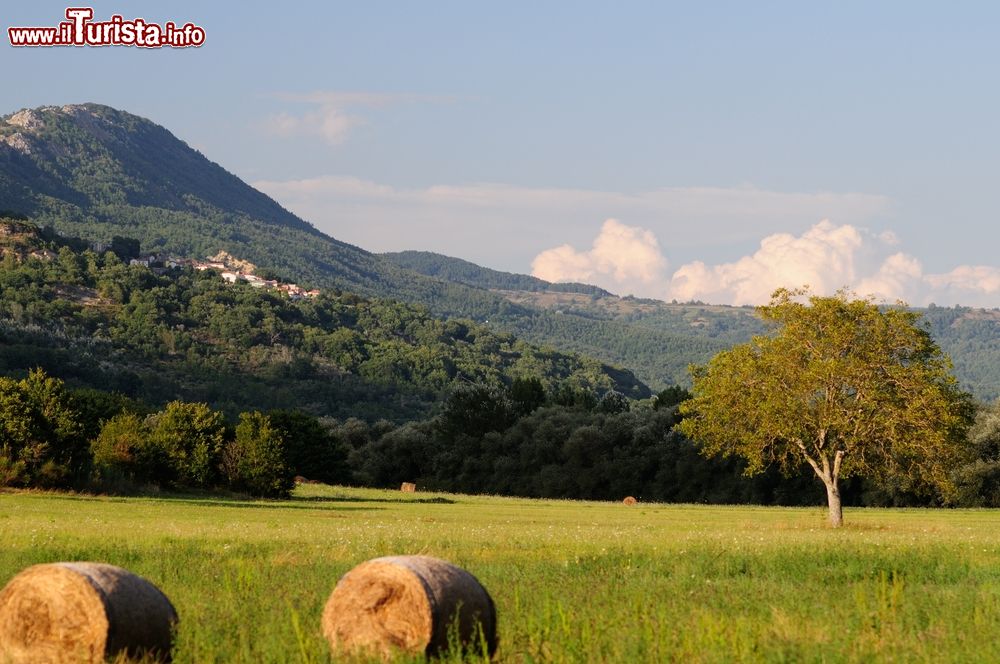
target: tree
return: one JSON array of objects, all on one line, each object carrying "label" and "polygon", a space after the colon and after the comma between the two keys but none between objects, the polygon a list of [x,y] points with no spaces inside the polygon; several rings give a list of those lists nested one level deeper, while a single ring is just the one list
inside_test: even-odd
[{"label": "tree", "polygon": [[546,403],[546,395],[544,387],[540,379],[536,377],[519,377],[514,379],[509,389],[509,395],[518,416],[526,416]]},{"label": "tree", "polygon": [[989,407],[982,407],[977,414],[975,423],[969,431],[968,438],[973,453],[970,462],[958,468],[955,473],[955,480],[959,493],[959,504],[968,507],[1000,507],[1000,400]]},{"label": "tree", "polygon": [[501,385],[481,383],[464,383],[454,387],[446,399],[438,419],[439,430],[447,439],[452,440],[461,435],[479,437],[490,431],[503,431],[516,421],[514,406],[506,389]]},{"label": "tree", "polygon": [[20,381],[0,377],[0,486],[13,485],[51,487],[58,487],[80,482],[86,478],[90,461],[89,447],[83,434],[78,412],[73,409],[62,381],[48,376],[39,368]]},{"label": "tree", "polygon": [[163,411],[150,415],[146,420],[146,424],[151,429],[151,444],[163,450],[169,461],[174,480],[182,486],[208,488],[215,478],[215,469],[224,444],[225,422],[222,414],[213,410],[203,403],[188,403],[175,401],[168,404]]},{"label": "tree", "polygon": [[613,414],[630,411],[631,406],[627,397],[623,394],[614,390],[608,390],[599,400],[597,406],[597,410],[602,413]]},{"label": "tree", "polygon": [[972,419],[971,397],[960,390],[950,372],[951,364],[925,330],[918,325],[918,315],[898,307],[881,309],[869,299],[855,299],[845,290],[829,298],[812,295],[806,290],[778,289],[768,305],[757,308],[763,321],[777,326],[777,331],[718,354],[705,366],[692,367],[693,398],[681,404],[681,431],[699,443],[706,455],[739,456],[747,461],[746,473],[752,476],[774,462],[787,474],[808,464],[826,487],[831,526],[843,525],[839,480],[855,474],[902,485],[911,490],[940,490],[945,497],[953,489],[948,472],[963,459],[965,434]]},{"label": "tree", "polygon": [[691,397],[690,391],[678,385],[673,385],[661,391],[653,397],[654,401],[654,409],[657,410],[664,408],[670,408],[679,404]]},{"label": "tree", "polygon": [[300,411],[273,410],[267,414],[273,428],[279,432],[284,440],[286,460],[290,470],[296,475],[300,475],[329,484],[345,483],[350,480],[350,471],[347,464],[347,446],[335,437],[313,416]]},{"label": "tree", "polygon": [[259,412],[241,413],[235,434],[235,439],[227,445],[222,457],[222,471],[233,488],[246,491],[253,495],[268,497],[287,497],[294,486],[293,475],[286,462],[284,442],[280,431],[274,427],[267,416]]},{"label": "tree", "polygon": [[97,480],[112,488],[131,488],[132,483],[145,484],[163,484],[171,477],[170,460],[165,449],[154,441],[145,419],[133,412],[126,410],[105,421],[98,434],[91,441],[91,451]]}]

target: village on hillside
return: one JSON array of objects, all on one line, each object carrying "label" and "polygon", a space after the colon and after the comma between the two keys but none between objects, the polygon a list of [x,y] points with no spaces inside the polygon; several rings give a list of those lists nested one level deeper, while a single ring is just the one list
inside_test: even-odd
[{"label": "village on hillside", "polygon": [[[318,296],[321,291],[317,289],[306,290],[296,284],[272,279],[266,279],[254,274],[256,268],[252,263],[235,258],[223,251],[205,261],[183,258],[157,253],[145,254],[130,260],[129,264],[145,266],[156,273],[162,273],[171,268],[188,267],[201,271],[208,270],[218,271],[223,279],[229,283],[246,282],[253,287],[278,291],[286,294],[291,300],[296,300]],[[95,243],[95,251],[108,248],[97,246],[101,243]]]},{"label": "village on hillside", "polygon": [[[182,258],[163,253],[139,253],[137,240],[125,240],[134,245],[134,258],[129,259],[129,264],[143,266],[160,275],[173,268],[190,267],[198,271],[213,270],[219,272],[222,278],[229,283],[245,282],[254,287],[282,292],[294,300],[319,296],[321,290],[301,288],[298,284],[272,279],[266,279],[255,274],[256,266],[249,261],[238,259],[225,251],[221,251],[205,260]],[[57,253],[43,246],[38,246],[39,230],[34,224],[20,219],[3,218],[0,222],[0,257],[12,251],[23,258],[32,257],[41,260],[56,260]],[[90,243],[90,249],[98,253],[114,250],[114,242],[96,241]]]}]

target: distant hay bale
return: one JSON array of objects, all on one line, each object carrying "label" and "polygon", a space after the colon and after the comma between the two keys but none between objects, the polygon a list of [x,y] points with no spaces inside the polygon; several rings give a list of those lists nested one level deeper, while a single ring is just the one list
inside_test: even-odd
[{"label": "distant hay bale", "polygon": [[472,574],[443,560],[424,556],[394,556],[373,559],[356,566],[339,580],[328,600],[322,616],[322,628],[333,652],[378,655],[386,659],[401,651],[430,656],[446,650],[452,641],[477,651],[483,642],[489,654],[496,650],[496,615],[494,603],[488,593]]},{"label": "distant hay bale", "polygon": [[400,488],[401,492],[416,492],[416,484],[409,482],[403,482]]},{"label": "distant hay bale", "polygon": [[638,502],[636,498],[632,496],[626,496],[623,500],[623,504],[627,506],[632,506],[636,504]]},{"label": "distant hay bale", "polygon": [[66,562],[30,566],[18,574],[0,592],[0,662],[7,664],[49,663],[54,664],[98,663],[121,654],[169,662],[173,626],[177,620],[177,614],[169,600],[156,586],[124,569],[106,564],[83,562]]}]

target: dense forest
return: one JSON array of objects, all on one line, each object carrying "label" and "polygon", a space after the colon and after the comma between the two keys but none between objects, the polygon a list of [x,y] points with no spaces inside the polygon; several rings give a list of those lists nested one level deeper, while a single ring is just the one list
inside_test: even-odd
[{"label": "dense forest", "polygon": [[467,320],[439,320],[424,308],[332,290],[310,298],[293,299],[285,294],[244,283],[226,283],[217,271],[177,267],[154,269],[125,263],[114,251],[73,250],[82,243],[44,234],[24,221],[1,222],[0,324],[0,372],[25,371],[38,365],[75,385],[112,388],[155,405],[177,398],[207,402],[231,415],[249,407],[299,408],[321,415],[400,420],[428,414],[453,383],[485,381],[509,384],[519,376],[537,376],[549,390],[556,382],[600,394],[613,389],[640,399],[649,395],[648,389],[625,370],[614,369],[589,358],[542,349]]},{"label": "dense forest", "polygon": [[[510,327],[523,338],[536,342],[548,338],[572,339],[559,345],[628,367],[638,367],[637,376],[658,390],[665,384],[688,384],[687,364],[705,362],[716,353],[767,331],[752,307],[737,307],[689,303],[683,304],[614,296],[597,297],[569,294],[520,292],[507,294],[513,303],[529,309],[544,310],[552,317],[540,317],[531,324],[520,326],[515,322]],[[983,401],[992,401],[1000,397],[1000,310],[932,306],[913,309],[920,314],[920,324],[928,330],[953,363],[956,376],[964,388]],[[607,349],[605,353],[593,352],[596,347]],[[670,350],[658,355],[657,348]]]},{"label": "dense forest", "polygon": [[[738,460],[705,459],[677,430],[677,404],[688,396],[683,388],[673,387],[653,396],[627,373],[587,359],[538,348],[469,321],[439,320],[420,308],[336,291],[300,299],[245,283],[227,283],[216,271],[132,265],[125,262],[138,243],[118,236],[102,254],[20,219],[0,222],[0,375],[0,485],[66,487],[118,492],[144,491],[151,487],[185,490],[225,489],[255,495],[286,496],[296,475],[320,481],[390,487],[412,480],[425,489],[566,498],[617,499],[624,495],[659,501],[784,504],[821,503],[822,490],[806,471],[788,478],[774,472],[747,479]],[[969,461],[956,471],[961,505],[1000,505],[1000,415],[984,407],[970,438]],[[914,494],[889,485],[855,480],[843,487],[847,505],[922,505],[940,502],[934,493]]]}]

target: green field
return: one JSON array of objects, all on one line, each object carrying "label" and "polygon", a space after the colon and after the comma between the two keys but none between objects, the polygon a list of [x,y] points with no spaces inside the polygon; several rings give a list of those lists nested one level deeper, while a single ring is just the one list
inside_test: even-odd
[{"label": "green field", "polygon": [[21,492],[0,492],[0,584],[31,563],[90,559],[124,566],[161,586],[181,614],[174,659],[178,662],[323,662],[329,659],[318,625],[322,607],[339,576],[356,564],[377,555],[421,553],[445,558],[473,572],[489,590],[498,606],[501,662],[998,662],[1000,656],[1000,513],[983,510],[847,510],[843,530],[826,529],[824,509],[686,506],[544,501],[303,486],[289,502],[244,502],[212,497],[116,498]]}]

